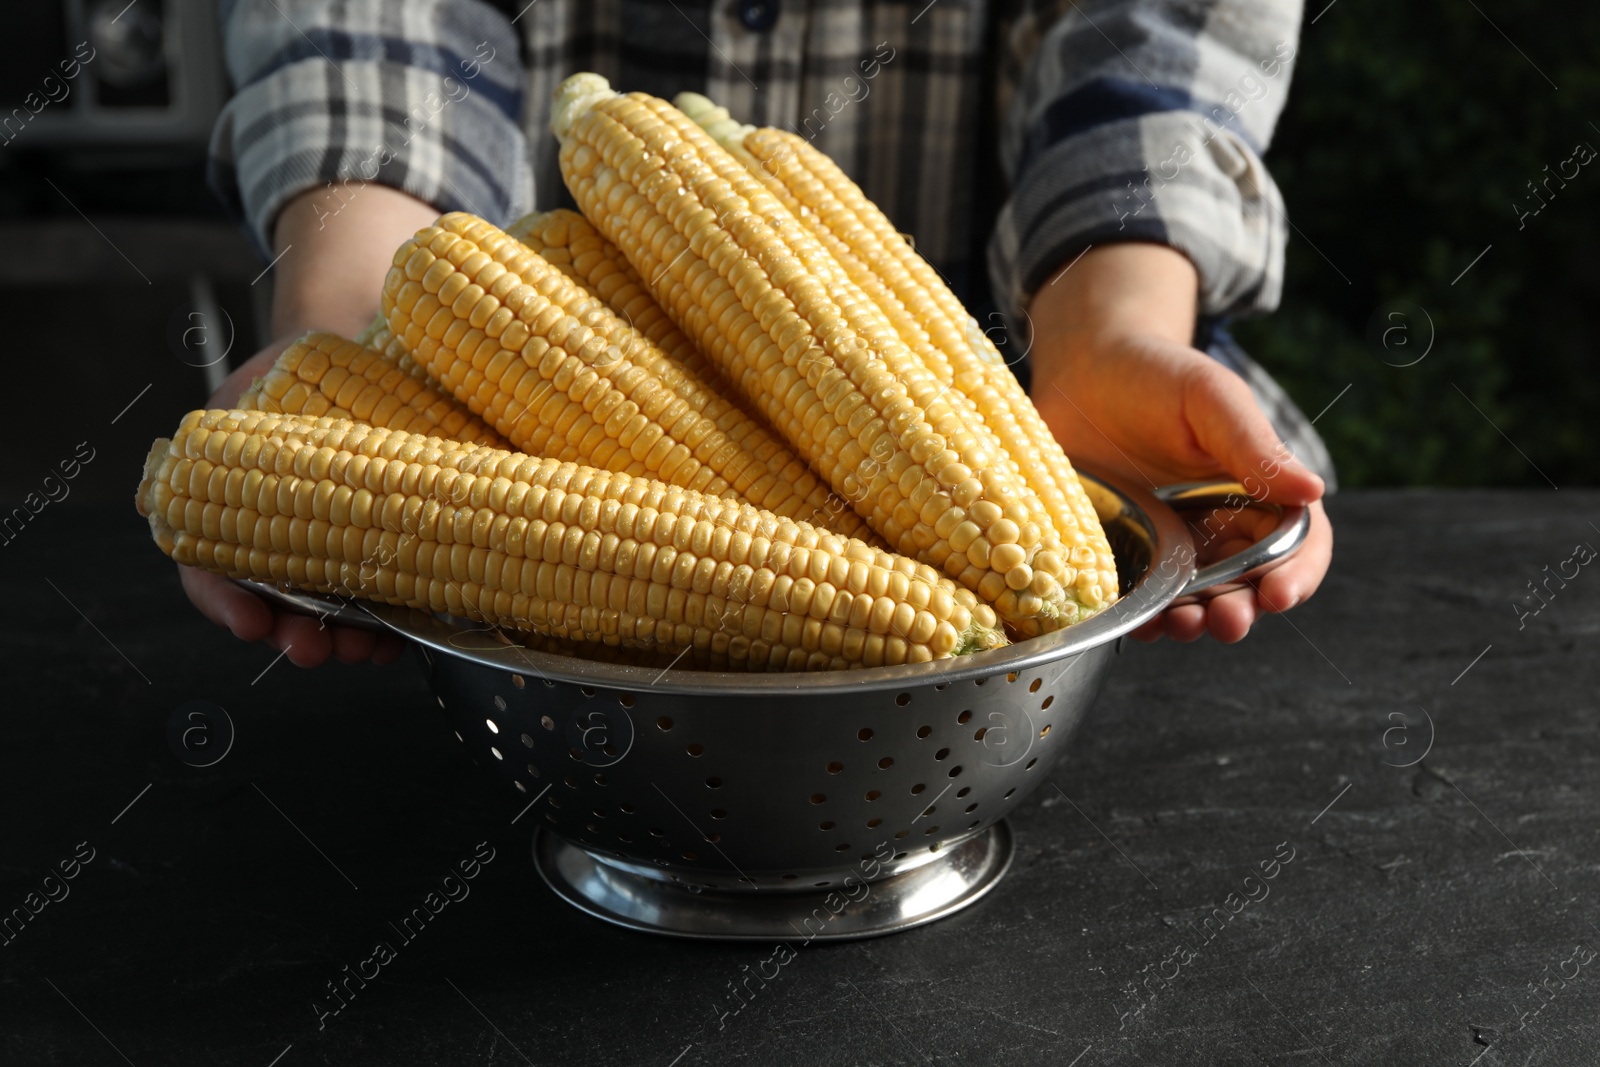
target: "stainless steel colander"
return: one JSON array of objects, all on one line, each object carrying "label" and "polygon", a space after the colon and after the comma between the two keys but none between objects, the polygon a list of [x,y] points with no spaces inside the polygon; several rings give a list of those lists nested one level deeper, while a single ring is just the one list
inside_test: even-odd
[{"label": "stainless steel colander", "polygon": [[[871,936],[926,923],[974,902],[1005,874],[1013,848],[1003,817],[1049,776],[1099,689],[1121,636],[1179,600],[1210,597],[1274,566],[1299,548],[1310,524],[1303,508],[1282,508],[1276,531],[1240,555],[1197,569],[1193,539],[1175,509],[1247,503],[1237,483],[1172,486],[1151,495],[1086,476],[1117,555],[1124,596],[1104,612],[1069,629],[997,650],[940,662],[814,674],[742,674],[604,664],[538,652],[474,623],[375,604],[338,607],[341,618],[370,616],[417,644],[436,696],[472,758],[529,800],[526,814],[541,826],[533,848],[539,871],[555,893],[591,915],[629,928],[701,938],[780,940]],[[334,602],[297,594],[295,603],[325,613]]]}]

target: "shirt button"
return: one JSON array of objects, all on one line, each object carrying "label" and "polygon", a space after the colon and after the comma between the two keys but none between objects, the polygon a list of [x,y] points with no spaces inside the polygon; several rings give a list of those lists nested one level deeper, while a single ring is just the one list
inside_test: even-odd
[{"label": "shirt button", "polygon": [[780,0],[741,0],[739,7],[739,18],[746,28],[753,31],[762,32],[769,30],[777,21],[780,11]]}]

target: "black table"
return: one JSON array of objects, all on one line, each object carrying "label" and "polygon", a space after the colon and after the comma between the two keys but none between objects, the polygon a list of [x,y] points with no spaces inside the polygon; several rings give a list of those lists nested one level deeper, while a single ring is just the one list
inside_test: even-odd
[{"label": "black table", "polygon": [[[466,761],[413,663],[303,671],[211,628],[183,603],[175,575],[128,504],[54,504],[7,547],[7,710],[0,779],[5,821],[0,917],[32,899],[40,909],[0,944],[0,1064],[599,1064],[1164,1064],[1572,1064],[1600,1062],[1597,769],[1595,633],[1600,632],[1600,581],[1586,565],[1525,616],[1513,604],[1586,544],[1600,545],[1600,493],[1564,491],[1347,493],[1332,503],[1339,544],[1334,571],[1315,600],[1235,646],[1129,643],[1061,769],[1011,819],[1020,846],[1012,872],[979,906],[923,929],[864,943],[806,946],[735,1015],[728,990],[773,953],[770,946],[690,944],[614,930],[557,901],[532,868],[521,807]],[[334,1015],[328,989],[462,860],[493,850],[463,898],[451,904]],[[224,706],[237,731],[227,756],[207,769],[184,765],[168,746],[168,718],[191,699]]]}]

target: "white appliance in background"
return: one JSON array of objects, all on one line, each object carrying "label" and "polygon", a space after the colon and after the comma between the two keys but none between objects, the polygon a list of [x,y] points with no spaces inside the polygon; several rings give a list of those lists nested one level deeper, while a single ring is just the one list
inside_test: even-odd
[{"label": "white appliance in background", "polygon": [[[22,48],[29,57],[5,56],[5,64],[15,72],[41,70],[29,83],[15,82],[8,97],[0,98],[0,161],[15,150],[203,148],[228,91],[222,58],[215,0],[54,0],[36,5],[12,27],[1,53]],[[171,156],[162,155],[151,162],[167,163]]]}]

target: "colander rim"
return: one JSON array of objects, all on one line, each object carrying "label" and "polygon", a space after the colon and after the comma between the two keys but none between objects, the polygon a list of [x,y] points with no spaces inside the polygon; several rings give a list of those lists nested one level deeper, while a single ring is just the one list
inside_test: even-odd
[{"label": "colander rim", "polygon": [[415,609],[368,602],[359,605],[385,627],[437,654],[554,682],[615,690],[650,689],[659,693],[726,696],[824,695],[861,690],[882,690],[974,680],[1042,667],[1112,642],[1159,613],[1182,592],[1196,571],[1196,553],[1189,528],[1173,509],[1148,492],[1079,469],[1100,510],[1147,543],[1150,561],[1133,585],[1116,602],[1090,618],[1065,629],[988,651],[931,662],[826,672],[752,673],[651,667],[606,663],[544,652],[509,642],[494,630],[465,619],[437,616]]}]

